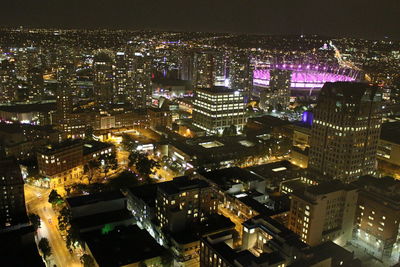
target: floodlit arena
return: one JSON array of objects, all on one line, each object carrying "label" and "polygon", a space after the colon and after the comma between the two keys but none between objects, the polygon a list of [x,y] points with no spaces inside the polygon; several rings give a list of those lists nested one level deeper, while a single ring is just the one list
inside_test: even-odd
[{"label": "floodlit arena", "polygon": [[295,90],[310,89],[321,89],[325,82],[329,82],[346,81],[350,82],[359,80],[360,72],[353,70],[334,67],[313,65],[307,64],[309,65],[279,64],[271,64],[271,65],[260,68],[254,70],[254,85],[260,87],[268,87],[270,80],[270,70],[275,69],[291,71],[291,88]]}]

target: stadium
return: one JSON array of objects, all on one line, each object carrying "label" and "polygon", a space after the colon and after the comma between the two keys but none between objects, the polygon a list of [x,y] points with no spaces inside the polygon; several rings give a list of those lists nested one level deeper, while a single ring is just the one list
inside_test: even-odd
[{"label": "stadium", "polygon": [[271,64],[260,68],[256,68],[254,71],[254,85],[257,87],[268,87],[270,80],[270,70],[275,69],[291,71],[291,90],[309,90],[322,88],[325,82],[348,81],[358,81],[360,78],[360,72],[355,70],[336,67],[305,64]]}]

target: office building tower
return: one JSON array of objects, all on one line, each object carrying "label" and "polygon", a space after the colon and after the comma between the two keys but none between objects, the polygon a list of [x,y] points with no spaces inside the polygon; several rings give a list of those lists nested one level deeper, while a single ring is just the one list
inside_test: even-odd
[{"label": "office building tower", "polygon": [[17,78],[15,72],[15,66],[14,61],[8,60],[4,60],[0,61],[0,100],[4,103],[14,101],[16,97],[17,87]]},{"label": "office building tower", "polygon": [[71,114],[73,110],[73,93],[75,86],[75,82],[76,78],[74,65],[69,64],[65,64],[57,70],[57,81],[56,100],[57,108],[56,113],[53,120],[59,130],[68,135],[70,134],[71,124]]},{"label": "office building tower", "polygon": [[126,57],[124,52],[117,52],[116,55],[115,59],[114,80],[114,102],[116,103],[120,103],[126,101],[127,77],[128,72],[127,67],[127,62]]},{"label": "office building tower", "polygon": [[263,109],[268,110],[276,110],[280,111],[288,109],[290,102],[291,74],[292,72],[288,70],[272,69],[269,72],[270,78],[269,87],[262,91],[260,95],[261,100],[260,101],[260,105]]},{"label": "office building tower", "polygon": [[12,159],[4,159],[0,161],[0,190],[1,194],[0,199],[0,232],[11,228],[21,224],[27,224],[28,221],[26,211],[25,205],[24,190],[24,183],[21,172],[20,168],[16,161]]},{"label": "office building tower", "polygon": [[198,127],[206,131],[210,134],[222,134],[225,129],[235,127],[235,131],[242,130],[246,120],[246,109],[244,97],[242,92],[232,90],[226,87],[215,86],[210,88],[199,88],[195,90],[193,105],[193,124]]},{"label": "office building tower", "polygon": [[376,168],[376,157],[382,117],[381,110],[381,100],[382,96],[378,87],[374,87],[367,84],[358,83],[335,82],[337,83],[325,83],[319,95],[317,104],[314,110],[314,119],[311,132],[310,145],[309,168],[321,173],[346,182],[351,181],[362,175],[373,174]]},{"label": "office building tower", "polygon": [[113,82],[113,56],[111,52],[105,50],[101,50],[94,56],[93,65],[94,79],[93,84],[94,96],[96,101],[98,105],[107,105],[112,103],[113,97],[113,87],[114,89]]},{"label": "office building tower", "polygon": [[251,64],[249,55],[244,53],[235,54],[231,55],[229,67],[229,75],[230,87],[235,90],[243,91],[248,98],[250,96],[253,88],[253,67]]},{"label": "office building tower", "polygon": [[198,52],[199,53],[195,53],[194,58],[193,84],[194,89],[195,88],[209,88],[213,86],[215,81],[215,76],[214,78],[215,72],[214,73],[215,64],[215,59],[213,54],[211,53],[205,53],[207,52],[202,53]]},{"label": "office building tower", "polygon": [[181,80],[190,81],[193,79],[194,58],[193,54],[189,53],[182,53],[182,55],[180,57],[180,72],[179,70],[180,75],[179,77]]},{"label": "office building tower", "polygon": [[292,192],[290,211],[290,216],[288,228],[299,235],[304,242],[311,246],[314,246],[326,241],[330,240],[340,245],[344,245],[351,239],[354,223],[355,213],[357,202],[357,189],[352,186],[344,184],[337,180],[324,182],[317,185],[311,186]]},{"label": "office building tower", "polygon": [[152,76],[151,59],[147,56],[137,52],[132,55],[129,55],[128,78],[128,93],[127,100],[132,104],[134,108],[145,108],[151,104],[152,86],[152,82],[151,80]]},{"label": "office building tower", "polygon": [[28,70],[27,75],[28,91],[29,89],[28,97],[30,101],[34,101],[41,100],[44,95],[44,82],[43,75],[44,73],[42,69],[37,67],[35,67]]},{"label": "office building tower", "polygon": [[217,200],[214,196],[214,192],[208,183],[199,179],[189,180],[186,176],[176,178],[172,181],[159,184],[157,189],[156,206],[156,218],[161,228],[166,229],[172,232],[178,232],[193,224],[204,220],[210,214],[216,213],[218,204]]}]

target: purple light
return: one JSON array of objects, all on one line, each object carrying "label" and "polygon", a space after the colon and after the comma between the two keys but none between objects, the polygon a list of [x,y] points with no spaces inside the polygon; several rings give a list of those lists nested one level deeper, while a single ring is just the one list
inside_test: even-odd
[{"label": "purple light", "polygon": [[[301,65],[296,66],[290,65],[292,71],[291,80],[291,88],[321,88],[325,82],[329,82],[346,81],[350,82],[356,80],[356,75],[352,76],[350,74],[346,75],[344,70],[337,70],[329,68],[327,72],[323,72],[322,69],[326,70],[328,68],[326,67],[313,66],[307,65],[304,70]],[[262,86],[268,86],[270,79],[270,69],[257,69],[253,71],[254,79],[254,84]],[[287,65],[283,64],[281,68],[275,66],[275,69],[289,69]]]}]

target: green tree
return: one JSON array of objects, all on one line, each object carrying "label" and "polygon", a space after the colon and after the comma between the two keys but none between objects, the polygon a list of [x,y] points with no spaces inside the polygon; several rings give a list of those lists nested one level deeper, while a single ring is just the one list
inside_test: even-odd
[{"label": "green tree", "polygon": [[91,183],[94,177],[94,175],[96,171],[100,166],[100,161],[97,159],[93,159],[88,162],[88,163],[84,165],[84,171],[88,176],[88,180],[89,184]]},{"label": "green tree", "polygon": [[110,170],[115,170],[118,168],[118,164],[115,153],[113,153],[109,155],[106,154],[102,155],[99,157],[99,161],[101,165],[101,168],[104,174],[105,177]]},{"label": "green tree", "polygon": [[41,238],[38,244],[38,246],[43,255],[45,259],[52,254],[51,248],[49,242],[47,238]]},{"label": "green tree", "polygon": [[87,128],[86,126],[85,133],[85,140],[89,140],[89,141],[93,140],[93,134],[94,132],[93,127],[89,126]]},{"label": "green tree", "polygon": [[95,266],[95,262],[93,258],[90,255],[86,254],[85,254],[80,257],[80,260],[84,267],[93,267]]},{"label": "green tree", "polygon": [[34,213],[30,213],[29,215],[28,213],[28,217],[35,230],[38,230],[36,229],[40,228],[41,224],[41,220],[39,216],[38,215]]},{"label": "green tree", "polygon": [[66,230],[70,227],[70,223],[71,215],[70,211],[68,207],[64,206],[60,211],[58,218],[58,225],[60,230],[62,231]]},{"label": "green tree", "polygon": [[81,240],[79,234],[79,232],[74,227],[70,227],[67,229],[66,244],[67,248],[69,249],[77,243],[81,244]]},{"label": "green tree", "polygon": [[118,176],[112,179],[110,179],[107,185],[111,188],[115,189],[119,189],[124,188],[137,186],[139,183],[137,175],[129,171],[123,171],[123,172],[118,175]]},{"label": "green tree", "polygon": [[237,135],[237,129],[235,125],[230,125],[229,127],[225,128],[222,135],[225,136],[233,136]]},{"label": "green tree", "polygon": [[121,144],[124,150],[131,152],[137,149],[138,144],[131,135],[125,133],[123,134],[122,135],[122,139]]},{"label": "green tree", "polygon": [[136,170],[140,175],[142,177],[148,181],[148,182],[151,180],[149,179],[151,174],[154,174],[156,168],[160,167],[160,164],[156,161],[152,159],[149,159],[145,154],[137,152],[132,152],[129,156],[129,165],[130,167],[134,166]]},{"label": "green tree", "polygon": [[63,199],[59,193],[58,195],[58,193],[54,188],[50,193],[48,198],[48,202],[52,204],[53,206],[56,205],[61,204],[63,203]]}]

